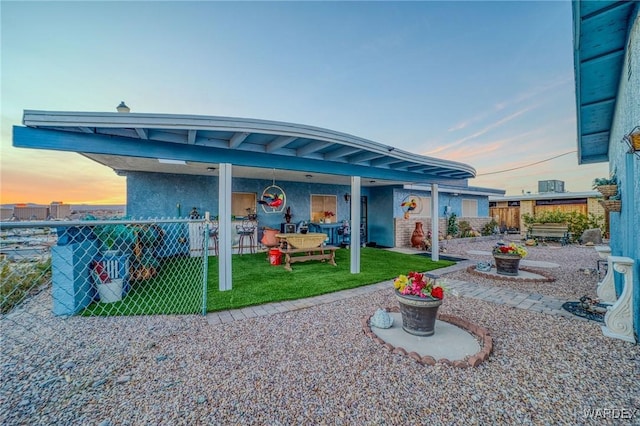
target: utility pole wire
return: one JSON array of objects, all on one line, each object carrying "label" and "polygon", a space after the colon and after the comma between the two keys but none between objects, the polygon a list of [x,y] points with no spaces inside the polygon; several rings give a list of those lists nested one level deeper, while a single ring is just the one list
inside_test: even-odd
[{"label": "utility pole wire", "polygon": [[547,159],[536,162],[526,165],[508,169],[480,174],[479,173],[476,177],[484,176],[494,174],[502,173],[506,172],[520,169],[536,165],[545,162],[564,156],[570,154],[578,152],[576,151],[578,150],[573,150]]}]

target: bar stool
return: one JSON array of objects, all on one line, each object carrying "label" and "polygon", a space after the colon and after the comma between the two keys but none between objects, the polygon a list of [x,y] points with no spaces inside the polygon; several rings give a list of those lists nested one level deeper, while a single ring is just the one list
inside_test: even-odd
[{"label": "bar stool", "polygon": [[248,236],[249,250],[250,253],[255,253],[255,237],[254,237],[256,226],[255,222],[248,220],[244,220],[242,225],[236,225],[236,229],[239,236],[238,247],[238,254],[243,254],[245,248],[247,248],[246,244],[246,240]]},{"label": "bar stool", "polygon": [[215,255],[218,256],[219,254],[219,236],[218,229],[219,231],[219,226],[218,222],[212,222],[211,225],[209,232],[210,242],[214,243],[213,244]]}]

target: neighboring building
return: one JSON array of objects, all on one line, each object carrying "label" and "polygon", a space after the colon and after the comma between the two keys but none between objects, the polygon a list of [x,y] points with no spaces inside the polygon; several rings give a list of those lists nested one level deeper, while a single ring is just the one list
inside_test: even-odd
[{"label": "neighboring building", "polygon": [[[536,194],[526,194],[514,196],[489,196],[489,215],[496,220],[503,231],[519,232],[523,235],[527,232],[523,218],[525,214],[535,216],[547,211],[575,212],[586,215],[591,214],[605,218],[605,211],[598,201],[602,199],[602,195],[596,191],[588,191],[584,192],[567,192],[557,193],[551,192]],[[605,233],[608,228],[605,219]]]},{"label": "neighboring building", "polygon": [[[640,137],[640,2],[626,1],[573,1],[574,50],[578,135],[577,147],[579,164],[608,162],[610,172],[615,172],[618,178],[618,189],[621,201],[621,211],[609,211],[610,227],[610,238],[611,260],[630,259],[633,265],[616,267],[618,273],[614,274],[615,292],[618,298],[606,316],[603,334],[638,343],[640,330],[640,151],[631,144],[632,137]],[[626,288],[622,277],[633,277]],[[610,318],[615,318],[615,325],[610,322]]]},{"label": "neighboring building", "polygon": [[49,218],[54,219],[63,219],[71,217],[71,205],[66,205],[59,201],[52,201],[49,207]]},{"label": "neighboring building", "polygon": [[46,220],[49,215],[49,207],[45,206],[36,206],[24,204],[17,204],[14,206],[13,213],[14,217],[19,220]]},{"label": "neighboring building", "polygon": [[11,207],[1,207],[0,210],[0,220],[6,221],[11,219],[13,216],[13,208]]}]

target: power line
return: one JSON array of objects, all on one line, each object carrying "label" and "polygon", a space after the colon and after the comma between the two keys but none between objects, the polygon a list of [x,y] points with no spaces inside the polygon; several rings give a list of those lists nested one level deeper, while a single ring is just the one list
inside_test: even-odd
[{"label": "power line", "polygon": [[578,152],[576,151],[578,150],[573,150],[568,152],[549,158],[526,165],[508,169],[492,172],[485,173],[476,175],[476,177],[484,176],[494,174],[502,173],[506,172],[520,169],[536,165],[545,162],[564,156],[570,154]]}]

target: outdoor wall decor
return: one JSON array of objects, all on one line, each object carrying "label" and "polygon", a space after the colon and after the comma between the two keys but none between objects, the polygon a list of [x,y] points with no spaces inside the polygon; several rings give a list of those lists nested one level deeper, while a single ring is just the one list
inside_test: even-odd
[{"label": "outdoor wall decor", "polygon": [[410,214],[417,214],[422,212],[422,203],[420,197],[412,194],[407,195],[402,201],[401,206],[404,212],[404,218],[407,219],[409,218]]},{"label": "outdoor wall decor", "polygon": [[262,206],[264,213],[281,213],[284,209],[286,205],[286,194],[284,190],[275,184],[275,170],[272,185],[267,186],[262,192],[261,199],[257,202]]}]

